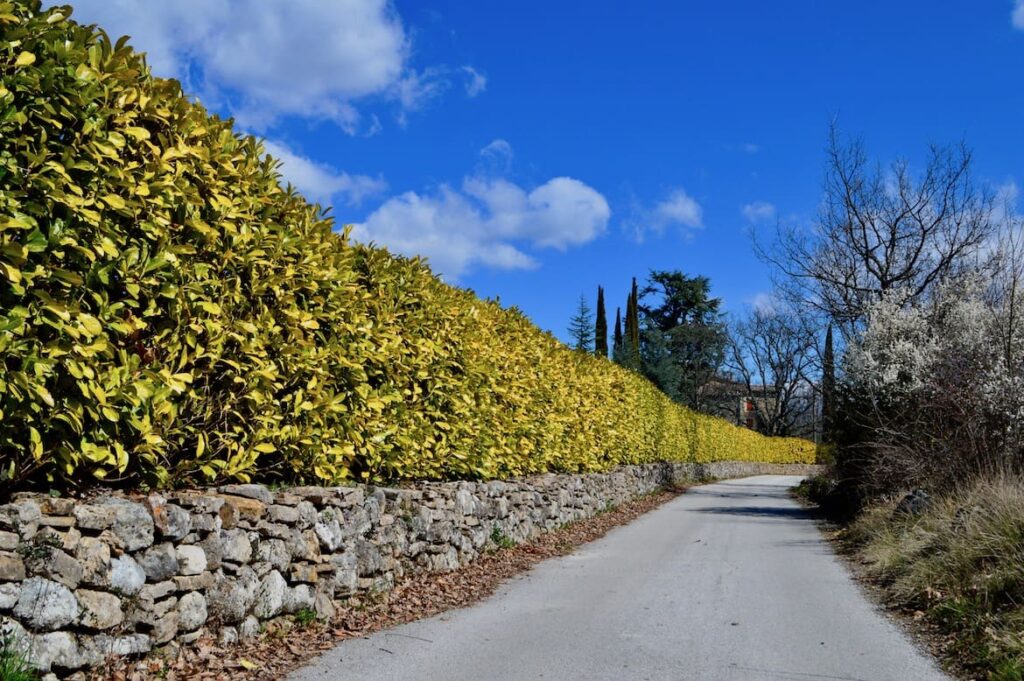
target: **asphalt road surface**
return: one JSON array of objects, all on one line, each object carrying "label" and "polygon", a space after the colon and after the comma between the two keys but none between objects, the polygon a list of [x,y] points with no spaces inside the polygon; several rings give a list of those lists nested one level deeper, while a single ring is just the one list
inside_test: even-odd
[{"label": "asphalt road surface", "polygon": [[786,493],[799,477],[759,476],[700,486],[566,557],[549,560],[503,586],[495,595],[477,605],[342,643],[290,677],[293,681],[357,679],[361,681],[420,679],[433,681],[651,679],[706,681],[925,681],[949,679],[867,600],[821,536],[815,523]]}]

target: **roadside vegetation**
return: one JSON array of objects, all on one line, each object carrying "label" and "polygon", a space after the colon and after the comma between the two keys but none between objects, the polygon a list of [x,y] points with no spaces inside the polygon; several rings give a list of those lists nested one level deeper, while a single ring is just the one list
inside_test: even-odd
[{"label": "roadside vegetation", "polygon": [[933,148],[926,164],[916,171],[908,161],[878,170],[859,142],[846,143],[836,131],[831,139],[823,214],[810,233],[781,226],[774,243],[760,246],[763,257],[776,264],[783,295],[808,307],[835,335],[835,348],[829,333],[820,365],[823,397],[824,448],[834,460],[827,475],[806,482],[801,491],[844,527],[840,537],[890,604],[929,624],[951,663],[983,677],[1003,681],[1024,679],[1024,242],[1024,223],[1012,213],[1011,196],[972,178],[972,154],[962,146]]}]

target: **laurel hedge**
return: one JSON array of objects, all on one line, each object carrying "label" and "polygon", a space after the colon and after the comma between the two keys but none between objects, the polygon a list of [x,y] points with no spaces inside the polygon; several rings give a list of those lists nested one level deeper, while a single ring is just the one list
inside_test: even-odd
[{"label": "laurel hedge", "polygon": [[620,464],[662,460],[744,459],[779,462],[813,461],[813,447],[805,441],[770,439],[677,406],[641,377],[601,359],[574,352],[532,325],[524,315],[438,281],[423,262],[348,242],[322,210],[280,183],[276,165],[260,144],[184,96],[177,82],[153,77],[124,39],[113,42],[99,29],[74,23],[66,6],[42,10],[39,0],[0,2],[0,419],[0,481],[72,483],[92,478],[158,486],[227,479],[300,481],[389,480],[415,478],[492,478],[551,471],[594,471]]}]

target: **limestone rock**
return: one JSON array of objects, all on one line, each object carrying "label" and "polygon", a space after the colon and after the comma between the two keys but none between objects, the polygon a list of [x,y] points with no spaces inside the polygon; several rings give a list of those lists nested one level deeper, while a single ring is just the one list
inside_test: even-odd
[{"label": "limestone rock", "polygon": [[41,671],[48,671],[54,667],[66,669],[76,669],[91,661],[84,658],[79,649],[78,643],[73,635],[67,632],[53,632],[30,637],[27,657],[36,668]]},{"label": "limestone rock", "polygon": [[256,484],[233,484],[219,487],[218,491],[224,494],[255,499],[267,505],[273,504],[274,500],[273,495],[265,486]]},{"label": "limestone rock", "polygon": [[0,584],[0,612],[9,610],[13,608],[17,601],[21,588],[20,584],[16,582]]},{"label": "limestone rock", "polygon": [[314,530],[293,530],[286,541],[288,549],[294,558],[304,560],[314,560],[320,556],[320,547],[318,537]]},{"label": "limestone rock", "polygon": [[154,536],[154,526],[153,519],[146,507],[141,504],[114,497],[109,497],[100,500],[93,504],[84,504],[76,506],[73,512],[80,528],[98,530],[110,529],[124,550],[135,551],[152,545]]},{"label": "limestone rock", "polygon": [[244,531],[237,529],[225,530],[220,533],[220,549],[221,559],[243,564],[248,563],[252,556],[252,545]]},{"label": "limestone rock", "polygon": [[107,579],[110,589],[125,595],[135,595],[142,589],[146,580],[145,572],[133,558],[127,555],[123,555],[111,561]]},{"label": "limestone rock", "polygon": [[71,589],[76,589],[82,579],[84,571],[82,564],[63,551],[50,548],[42,554],[29,560],[29,566],[33,574],[40,575],[61,583]]},{"label": "limestone rock", "polygon": [[257,589],[260,584],[255,572],[248,566],[242,566],[237,576],[230,577],[221,573],[216,575],[214,585],[208,593],[208,604],[211,614],[216,615],[225,623],[230,624],[241,622],[249,612],[255,598]]},{"label": "limestone rock", "polygon": [[253,614],[260,619],[268,619],[275,616],[281,612],[283,608],[287,583],[279,571],[273,570],[263,579],[257,592],[253,606]]},{"label": "limestone rock", "polygon": [[316,523],[318,514],[315,505],[305,500],[298,503],[295,508],[298,514],[298,520],[296,526],[300,529],[308,529]]},{"label": "limestone rock", "polygon": [[83,640],[82,647],[83,656],[93,657],[98,655],[100,660],[112,655],[117,656],[139,655],[147,653],[152,649],[152,642],[149,636],[139,633],[135,634],[114,636],[110,635],[98,635],[93,637],[88,641]]},{"label": "limestone rock", "polygon": [[62,584],[40,577],[32,577],[23,582],[14,610],[15,616],[34,630],[43,631],[52,631],[68,625],[78,617],[79,605],[73,593]]},{"label": "limestone rock", "polygon": [[172,579],[178,591],[204,591],[214,585],[214,577],[212,572],[205,571],[199,574],[187,576],[177,576]]},{"label": "limestone rock", "polygon": [[206,598],[201,594],[197,592],[190,592],[181,597],[178,603],[178,627],[179,631],[190,632],[200,628],[206,622],[208,614]]},{"label": "limestone rock", "polygon": [[204,572],[207,567],[207,562],[205,553],[201,547],[193,545],[177,546],[176,552],[179,574],[187,576],[198,575]]},{"label": "limestone rock", "polygon": [[315,604],[315,594],[312,587],[305,584],[301,584],[286,590],[283,603],[283,612],[289,614],[293,614],[305,609],[313,609]]},{"label": "limestone rock", "polygon": [[287,569],[291,560],[291,553],[285,541],[278,539],[267,539],[260,542],[257,552],[257,560],[261,562],[266,562],[279,571],[283,571]]},{"label": "limestone rock", "polygon": [[0,553],[0,581],[19,581],[25,579],[26,573],[24,562],[22,558],[16,554]]},{"label": "limestone rock", "polygon": [[33,500],[25,499],[8,504],[0,505],[0,530],[11,532],[16,534],[23,540],[31,539],[37,533],[42,515],[39,504]]},{"label": "limestone rock", "polygon": [[83,569],[82,579],[85,583],[102,586],[106,586],[109,582],[109,574],[111,554],[109,545],[94,537],[83,537],[79,540],[75,555]]},{"label": "limestone rock", "polygon": [[139,556],[138,563],[142,568],[148,581],[155,582],[169,579],[178,573],[179,565],[176,551],[173,544],[168,542],[151,547]]},{"label": "limestone rock", "polygon": [[367,577],[379,572],[382,566],[380,551],[372,542],[362,539],[355,540],[356,571],[360,577]]},{"label": "limestone rock", "polygon": [[249,616],[242,621],[238,628],[238,635],[240,640],[250,639],[258,635],[260,631],[260,625],[258,620],[254,616]]},{"label": "limestone rock", "polygon": [[313,608],[319,618],[330,621],[336,615],[336,609],[333,600],[330,595],[325,592],[318,590],[315,595],[314,604]]},{"label": "limestone rock", "polygon": [[271,521],[276,523],[293,524],[297,522],[299,518],[299,512],[296,508],[282,505],[271,505],[267,510],[268,516]]},{"label": "limestone rock", "polygon": [[18,546],[20,542],[20,538],[17,533],[8,531],[0,531],[0,551],[14,551]]},{"label": "limestone rock", "polygon": [[157,619],[153,625],[150,634],[153,640],[156,645],[162,645],[171,641],[177,636],[179,629],[179,613],[176,611],[170,611]]},{"label": "limestone rock", "polygon": [[99,591],[80,589],[75,594],[81,607],[81,613],[78,620],[79,624],[90,629],[103,630],[112,628],[122,623],[124,616],[119,599],[112,594]]},{"label": "limestone rock", "polygon": [[167,502],[163,497],[152,495],[147,500],[152,516],[155,528],[162,538],[173,540],[180,539],[188,534],[192,528],[192,523],[190,515],[184,508]]},{"label": "limestone rock", "polygon": [[314,530],[323,548],[329,552],[333,552],[344,543],[345,535],[337,517],[339,514],[331,509],[320,512],[318,522],[314,525]]}]

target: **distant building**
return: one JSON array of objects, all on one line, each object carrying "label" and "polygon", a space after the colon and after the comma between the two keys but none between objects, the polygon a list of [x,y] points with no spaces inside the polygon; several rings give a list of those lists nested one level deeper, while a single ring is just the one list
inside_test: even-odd
[{"label": "distant building", "polygon": [[[775,412],[777,395],[775,389],[770,386],[752,385],[748,391],[747,385],[728,376],[717,376],[701,388],[703,401],[708,407],[709,412],[734,424],[760,432],[767,431],[767,415]],[[809,388],[795,399],[800,413],[793,426],[791,435],[817,440],[820,423],[820,405],[813,390]]]}]

